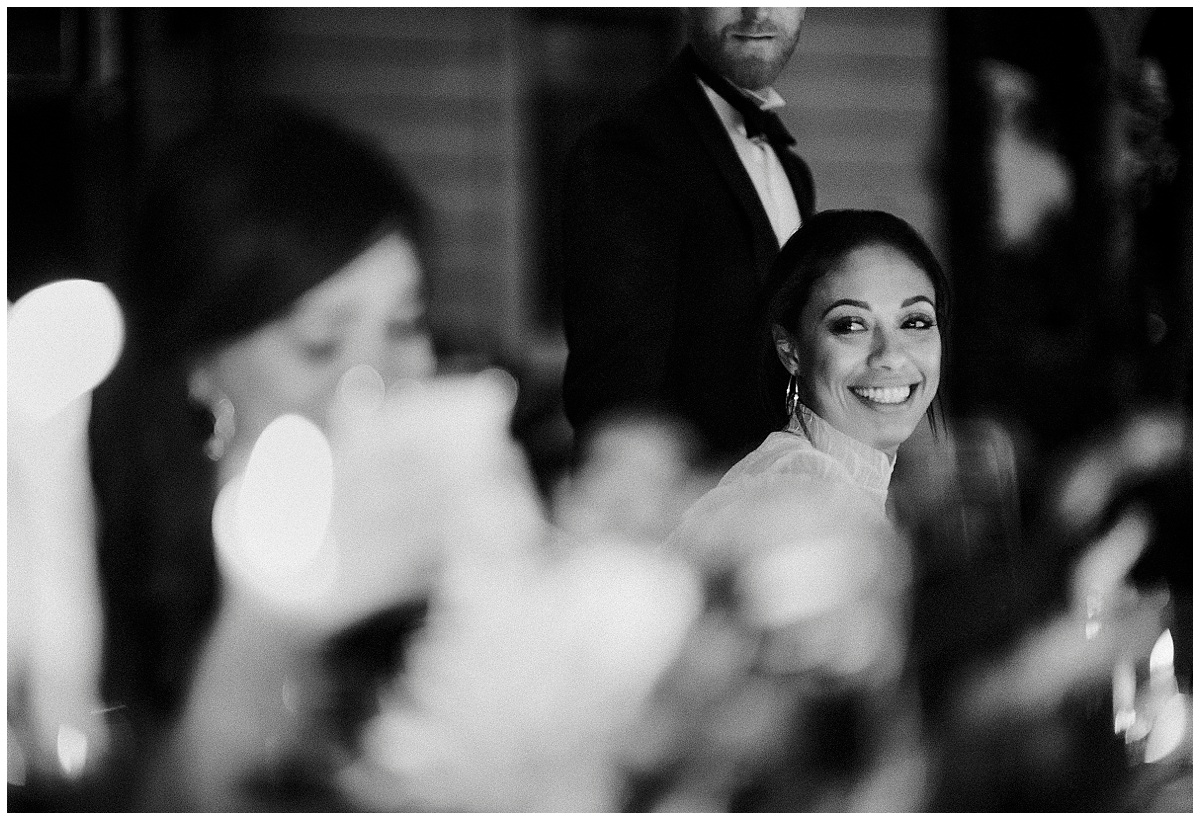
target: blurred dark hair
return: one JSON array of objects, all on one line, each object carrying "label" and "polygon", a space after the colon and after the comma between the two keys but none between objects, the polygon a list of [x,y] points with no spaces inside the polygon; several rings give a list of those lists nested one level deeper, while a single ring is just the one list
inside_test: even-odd
[{"label": "blurred dark hair", "polygon": [[[949,351],[951,294],[949,281],[937,259],[919,233],[902,219],[886,212],[870,210],[827,210],[813,215],[787,241],[776,258],[760,292],[757,330],[758,378],[762,408],[776,427],[781,428],[788,423],[784,399],[789,374],[779,359],[772,332],[776,324],[795,335],[801,314],[815,284],[825,276],[838,268],[850,253],[863,247],[883,245],[901,252],[928,275],[934,286],[936,320],[939,324],[942,343],[941,373],[945,375]],[[940,399],[936,396],[927,413],[931,427],[937,434],[939,423],[944,427]]]},{"label": "blurred dark hair", "polygon": [[398,230],[420,245],[419,203],[387,157],[334,123],[292,106],[258,101],[219,114],[174,143],[151,168],[134,237],[135,244],[125,280],[116,286],[128,321],[127,345],[115,372],[95,391],[89,432],[92,476],[98,515],[99,562],[106,617],[105,698],[126,705],[129,719],[149,732],[180,705],[198,648],[215,611],[218,583],[211,519],[217,491],[216,467],[202,449],[212,430],[212,416],[188,398],[188,372],[199,357],[281,317],[300,297],[338,271],[386,231]]},{"label": "blurred dark hair", "polygon": [[133,315],[134,343],[142,342],[155,360],[171,360],[228,342],[277,318],[299,297],[344,266],[387,230],[397,229],[419,244],[419,209],[415,194],[386,155],[336,124],[295,106],[259,101],[220,113],[173,145],[153,168],[142,202],[126,296]]}]

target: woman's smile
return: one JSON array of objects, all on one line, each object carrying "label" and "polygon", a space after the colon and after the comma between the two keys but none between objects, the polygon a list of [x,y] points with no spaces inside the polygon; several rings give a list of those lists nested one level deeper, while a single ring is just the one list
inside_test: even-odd
[{"label": "woman's smile", "polygon": [[879,405],[884,407],[905,404],[912,396],[917,385],[905,385],[892,387],[875,387],[857,386],[849,388],[852,393],[860,398],[863,402],[869,406]]}]

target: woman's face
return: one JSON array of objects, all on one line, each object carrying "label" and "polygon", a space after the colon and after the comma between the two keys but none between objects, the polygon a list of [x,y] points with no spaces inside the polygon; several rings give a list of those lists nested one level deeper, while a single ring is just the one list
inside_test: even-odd
[{"label": "woman's face", "polygon": [[931,278],[905,255],[892,247],[876,245],[857,249],[848,254],[840,266],[816,282],[806,305],[802,308],[795,340],[781,339],[778,348],[786,367],[796,375],[801,401],[838,430],[889,455],[911,435],[937,392],[940,374],[941,340],[935,317],[935,293]]},{"label": "woman's face", "polygon": [[435,364],[431,339],[426,329],[421,267],[411,242],[398,232],[389,233],[301,298],[286,315],[222,349],[203,365],[213,385],[229,398],[235,409],[235,448],[250,447],[270,421],[285,413],[299,413],[323,426],[337,386],[343,374],[354,365],[366,364],[376,369],[386,381],[431,375]]}]

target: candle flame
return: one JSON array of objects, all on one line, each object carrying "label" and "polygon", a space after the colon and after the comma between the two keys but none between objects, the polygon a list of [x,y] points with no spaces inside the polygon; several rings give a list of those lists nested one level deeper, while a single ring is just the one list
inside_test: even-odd
[{"label": "candle flame", "polygon": [[70,279],[51,283],[27,293],[8,310],[8,385],[9,407],[37,422],[45,421],[101,382],[115,366],[124,338],[124,322],[116,300],[109,289],[98,282]]},{"label": "candle flame", "polygon": [[88,740],[86,735],[75,727],[68,724],[64,724],[59,727],[57,739],[57,754],[60,766],[64,774],[68,777],[74,778],[81,774],[87,762],[88,748]]},{"label": "candle flame", "polygon": [[1163,632],[1156,641],[1150,654],[1149,667],[1152,672],[1159,670],[1174,673],[1174,650],[1172,637],[1169,629]]}]

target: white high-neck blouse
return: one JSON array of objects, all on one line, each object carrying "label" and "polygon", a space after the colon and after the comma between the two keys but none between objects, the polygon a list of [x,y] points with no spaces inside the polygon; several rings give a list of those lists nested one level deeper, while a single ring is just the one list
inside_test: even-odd
[{"label": "white high-neck blouse", "polygon": [[758,448],[734,465],[717,484],[686,511],[670,539],[671,546],[707,561],[723,563],[735,553],[757,549],[767,542],[788,541],[828,532],[848,534],[865,528],[884,537],[896,538],[895,525],[888,519],[885,506],[895,458],[842,433],[802,404],[787,429],[770,434]]},{"label": "white high-neck blouse", "polygon": [[807,407],[801,404],[786,430],[770,434],[758,448],[732,467],[721,480],[718,486],[735,485],[743,480],[765,474],[808,476],[815,480],[854,489],[873,501],[880,511],[884,509],[895,458],[871,447],[839,431]]}]

